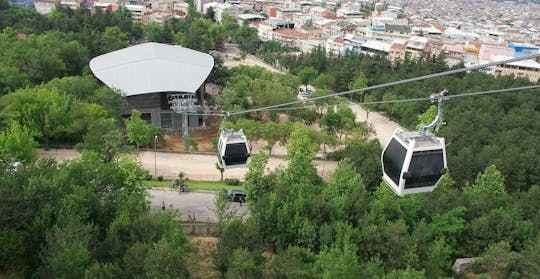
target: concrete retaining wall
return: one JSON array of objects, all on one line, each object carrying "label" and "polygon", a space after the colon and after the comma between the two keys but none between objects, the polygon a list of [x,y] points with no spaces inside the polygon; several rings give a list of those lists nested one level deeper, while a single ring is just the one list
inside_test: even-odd
[{"label": "concrete retaining wall", "polygon": [[183,232],[187,234],[200,235],[217,235],[218,231],[218,224],[214,223],[182,223],[181,222],[180,227]]}]

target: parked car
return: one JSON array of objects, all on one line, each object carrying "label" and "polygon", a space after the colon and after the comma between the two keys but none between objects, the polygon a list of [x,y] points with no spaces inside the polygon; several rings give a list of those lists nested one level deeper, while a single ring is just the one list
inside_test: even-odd
[{"label": "parked car", "polygon": [[232,190],[224,190],[226,195],[229,199],[230,201],[239,202],[241,202],[239,201],[245,202],[245,198],[246,196],[243,190],[239,189],[234,189]]}]

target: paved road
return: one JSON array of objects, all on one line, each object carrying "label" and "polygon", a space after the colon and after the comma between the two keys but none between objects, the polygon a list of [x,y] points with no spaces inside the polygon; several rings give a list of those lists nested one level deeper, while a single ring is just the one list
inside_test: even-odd
[{"label": "paved road", "polygon": [[[177,219],[187,221],[188,219],[188,213],[195,214],[196,222],[217,222],[215,211],[215,193],[206,191],[199,191],[183,193],[180,194],[176,191],[165,189],[152,189],[148,191],[150,195],[149,200],[151,203],[151,212],[157,212],[161,210],[162,202],[165,202],[167,210],[179,209],[179,215]],[[238,202],[231,202],[229,210],[237,215],[247,214],[247,205],[240,206]]]},{"label": "paved road", "polygon": [[[162,176],[167,179],[171,179],[176,177],[180,171],[184,172],[190,179],[197,180],[218,181],[221,179],[219,171],[214,167],[217,160],[216,155],[193,154],[189,154],[165,152],[143,151],[138,155],[141,165],[155,177]],[[68,160],[80,157],[80,153],[72,149],[51,149],[47,150],[41,149],[37,149],[38,157],[50,157],[54,158],[58,161]],[[338,162],[332,161],[327,161],[315,160],[319,175],[328,178],[330,172],[336,168]],[[224,178],[235,178],[243,180],[248,168],[237,168],[235,169],[227,169],[224,173]],[[273,157],[269,159],[267,168],[273,170],[279,167],[287,167],[287,162],[281,158]]]}]

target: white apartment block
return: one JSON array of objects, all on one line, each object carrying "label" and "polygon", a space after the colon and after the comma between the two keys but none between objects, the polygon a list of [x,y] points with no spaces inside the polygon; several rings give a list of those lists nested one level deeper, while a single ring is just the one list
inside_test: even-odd
[{"label": "white apartment block", "polygon": [[295,46],[299,48],[301,52],[307,53],[311,52],[314,48],[321,47],[326,47],[326,38],[316,37],[310,37],[303,39],[296,42],[298,44]]},{"label": "white apartment block", "polygon": [[[493,67],[491,74],[498,76],[514,75],[514,77],[526,78],[533,82],[540,82],[540,63],[533,60],[523,60],[509,63],[502,65],[498,65]],[[501,60],[513,58],[511,57],[496,57],[495,59]]]},{"label": "white apartment block", "polygon": [[50,13],[52,10],[56,9],[56,6],[61,2],[58,0],[41,0],[39,1],[35,1],[34,4],[35,8],[38,13],[43,15],[46,14]]},{"label": "white apartment block", "polygon": [[215,18],[216,22],[220,23],[222,20],[224,14],[227,14],[236,19],[243,11],[243,7],[240,5],[236,4],[226,3],[211,2],[209,3],[203,4],[202,14],[206,14],[206,13],[210,7],[214,10]]},{"label": "white apartment block", "polygon": [[145,11],[145,6],[141,5],[127,5],[126,3],[125,8],[131,13],[132,17],[133,20],[142,21],[143,15]]},{"label": "white apartment block", "polygon": [[342,38],[330,38],[326,40],[326,47],[325,45],[327,55],[332,55],[336,56],[341,55],[345,52],[344,39]]}]

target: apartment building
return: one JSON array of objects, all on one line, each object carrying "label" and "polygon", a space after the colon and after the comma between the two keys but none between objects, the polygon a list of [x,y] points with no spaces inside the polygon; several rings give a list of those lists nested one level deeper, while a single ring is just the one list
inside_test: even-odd
[{"label": "apartment building", "polygon": [[274,39],[274,32],[272,31],[279,29],[293,29],[295,25],[292,22],[276,18],[270,18],[258,24],[258,36],[261,41],[265,42]]},{"label": "apartment building", "polygon": [[125,8],[131,13],[132,19],[138,21],[142,21],[144,13],[145,13],[146,9],[147,8],[143,5],[125,5]]},{"label": "apartment building", "polygon": [[296,47],[300,45],[299,41],[303,40],[307,38],[307,35],[303,33],[287,28],[280,28],[272,31],[273,35],[272,36],[273,40],[280,42],[282,46],[290,47],[291,48]]},{"label": "apartment building", "polygon": [[212,2],[204,4],[203,5],[202,13],[205,15],[209,8],[211,8],[214,10],[214,19],[219,23],[221,22],[224,14],[228,14],[230,16],[234,18],[237,18],[243,11],[244,10],[242,6],[238,4]]},{"label": "apartment building", "polygon": [[[491,73],[496,76],[500,76],[513,75],[517,78],[526,78],[533,82],[540,82],[540,63],[530,59],[529,60],[525,60],[513,62],[502,65],[498,65],[493,67]],[[493,59],[500,60],[504,60],[512,58],[512,57],[501,56],[497,56]]]}]

